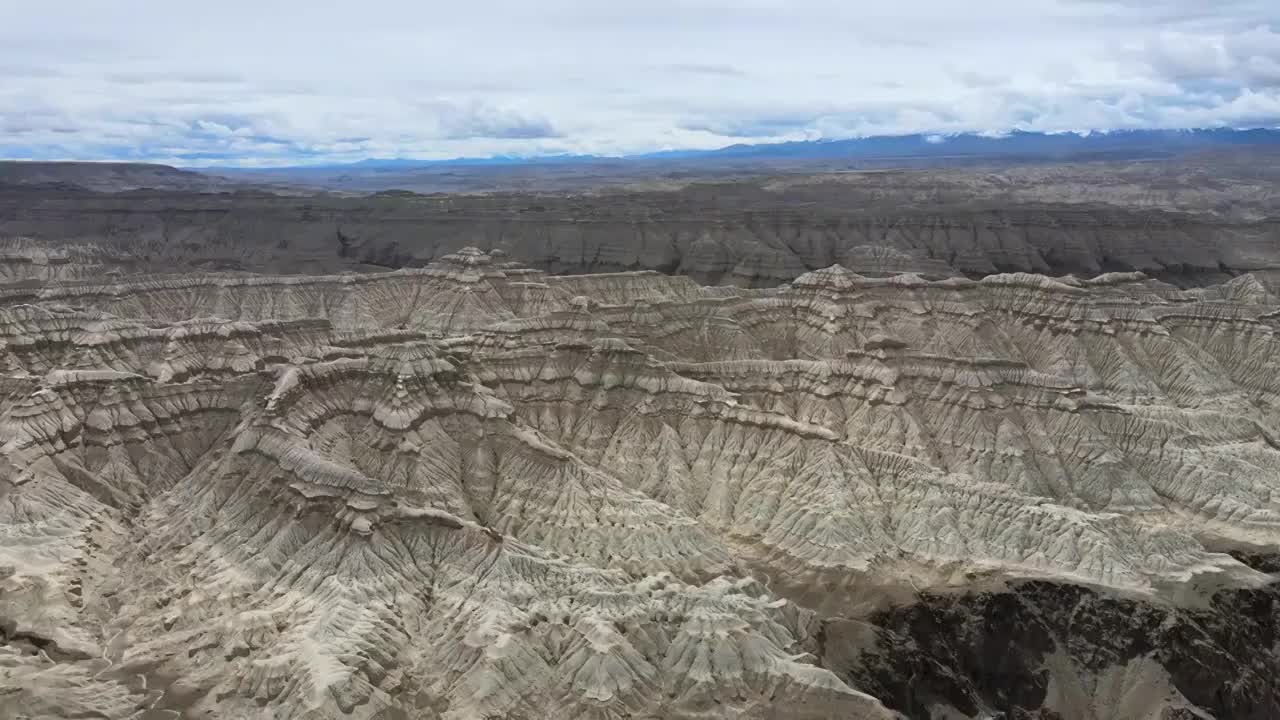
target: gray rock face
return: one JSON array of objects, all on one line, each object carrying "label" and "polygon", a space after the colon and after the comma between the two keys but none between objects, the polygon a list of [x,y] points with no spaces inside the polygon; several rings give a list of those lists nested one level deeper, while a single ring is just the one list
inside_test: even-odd
[{"label": "gray rock face", "polygon": [[288,197],[267,195],[142,192],[119,195],[56,192],[0,193],[0,276],[15,280],[89,280],[112,274],[232,271],[319,273],[424,266],[465,246],[502,250],[512,259],[553,274],[654,270],[689,276],[699,283],[768,288],[838,263],[863,275],[886,276],[911,272],[933,279],[957,275],[975,277],[1002,272],[1095,275],[1110,271],[1141,271],[1181,285],[1211,284],[1251,271],[1267,284],[1280,264],[1280,225],[1272,216],[1174,212],[1161,208],[1039,204],[1032,199],[997,206],[986,200],[889,202],[851,184],[782,185],[774,191],[744,183],[721,186],[691,186],[680,190],[556,197],[530,195],[454,196]]},{"label": "gray rock face", "polygon": [[1265,649],[1276,642],[1280,628],[1280,595],[1274,588],[1219,592],[1207,608],[1181,608],[1141,602],[1056,583],[1020,582],[1006,592],[924,597],[921,602],[872,616],[876,629],[869,633],[865,622],[836,619],[824,626],[824,663],[859,687],[865,688],[910,716],[928,717],[945,708],[970,716],[1001,712],[1017,717],[1272,718],[1280,708],[1275,687],[1276,657]]},{"label": "gray rock face", "polygon": [[0,629],[0,713],[30,717],[347,718],[643,718],[1142,717],[1273,717],[1279,712],[1275,556],[1280,545],[1280,305],[1255,277],[1187,291],[1134,272],[1080,279],[1010,272],[976,280],[903,274],[869,277],[836,264],[767,291],[700,286],[688,278],[648,272],[555,276],[467,247],[418,269],[366,275],[286,276],[209,275],[9,285],[0,312]]}]

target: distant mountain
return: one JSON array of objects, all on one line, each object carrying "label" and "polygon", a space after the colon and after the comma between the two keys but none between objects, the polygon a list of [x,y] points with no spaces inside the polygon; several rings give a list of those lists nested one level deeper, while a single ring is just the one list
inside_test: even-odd
[{"label": "distant mountain", "polygon": [[[705,152],[682,152],[677,155],[684,159],[802,159],[875,159],[971,156],[1044,158],[1059,159],[1093,155],[1132,157],[1160,157],[1225,146],[1260,145],[1280,146],[1280,129],[1260,129],[1133,130],[1083,134],[1061,133],[1015,132],[998,136],[973,134],[937,135],[918,134],[834,140],[799,141],[770,144],[740,144]],[[668,158],[673,154],[657,153],[636,158]]]},{"label": "distant mountain", "polygon": [[222,174],[272,174],[280,172],[324,173],[342,170],[369,171],[396,171],[420,168],[486,166],[501,166],[531,164],[547,165],[554,164],[572,164],[608,161],[613,162],[619,159],[593,155],[562,155],[523,156],[501,155],[486,157],[468,157],[434,160],[394,158],[371,158],[349,163],[259,168],[192,168],[201,171],[215,171]]},{"label": "distant mountain", "polygon": [[201,192],[215,192],[234,188],[234,184],[225,179],[159,164],[108,162],[0,161],[0,185],[27,187],[78,189],[102,192],[119,192],[146,188]]},{"label": "distant mountain", "polygon": [[1038,159],[1088,159],[1094,157],[1133,159],[1166,157],[1199,150],[1236,146],[1261,145],[1280,146],[1280,129],[1262,128],[1241,130],[1225,128],[1181,130],[1133,130],[1087,133],[1046,133],[1017,131],[1002,135],[961,134],[947,135],[917,134],[846,139],[734,145],[712,150],[673,150],[617,157],[591,155],[501,156],[439,160],[393,159],[368,159],[353,163],[297,167],[217,169],[218,174],[236,175],[295,173],[299,175],[327,174],[336,171],[376,172],[436,168],[483,166],[575,165],[613,163],[741,164],[745,161],[846,160],[875,160],[947,158]]},{"label": "distant mountain", "polygon": [[658,181],[781,172],[818,172],[849,169],[924,168],[993,163],[998,164],[1095,160],[1137,160],[1167,158],[1205,151],[1238,148],[1280,149],[1280,129],[1135,130],[1085,134],[1016,132],[996,136],[967,133],[948,135],[917,134],[846,139],[734,145],[712,150],[675,150],[619,157],[572,154],[530,157],[504,156],[434,160],[373,158],[345,164],[276,168],[207,168],[196,171],[155,164],[112,162],[48,162],[0,161],[0,186],[118,192],[148,188],[194,192],[222,192],[254,186],[301,192],[323,189],[362,192],[402,189],[420,192],[488,192],[496,189],[550,191],[621,185],[638,181]]}]

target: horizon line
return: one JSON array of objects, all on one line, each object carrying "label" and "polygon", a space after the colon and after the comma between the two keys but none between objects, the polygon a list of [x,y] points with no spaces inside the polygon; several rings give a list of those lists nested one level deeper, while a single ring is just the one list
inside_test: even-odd
[{"label": "horizon line", "polygon": [[268,171],[347,167],[368,163],[415,163],[426,165],[465,164],[522,164],[546,160],[618,161],[652,159],[659,159],[663,156],[705,156],[740,148],[758,148],[896,139],[922,138],[928,146],[944,145],[948,139],[967,137],[1001,141],[1019,135],[1051,137],[1074,136],[1083,139],[1098,135],[1113,135],[1135,133],[1280,132],[1280,126],[1255,125],[1243,126],[1213,126],[1185,127],[1117,128],[1050,131],[1020,129],[895,133],[802,139],[761,140],[753,142],[739,142],[708,148],[665,148],[641,152],[614,154],[580,153],[569,152],[530,154],[499,153],[485,156],[469,156],[463,155],[441,158],[369,156],[350,160],[327,159],[312,163],[298,163],[299,158],[282,158],[279,165],[245,164],[244,159],[229,161],[236,164],[179,164],[156,160],[56,158],[0,157],[0,162],[25,163],[77,163],[111,165],[150,165],[190,171],[219,170]]}]

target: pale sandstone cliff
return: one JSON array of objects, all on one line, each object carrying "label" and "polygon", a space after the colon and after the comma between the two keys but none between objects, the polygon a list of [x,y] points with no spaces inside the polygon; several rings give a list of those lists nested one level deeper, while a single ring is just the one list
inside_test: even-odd
[{"label": "pale sandstone cliff", "polygon": [[[4,369],[0,446],[0,708],[38,717],[376,718],[973,717],[996,711],[1073,718],[1186,716],[1269,717],[1280,710],[1274,686],[1280,607],[1264,556],[1280,549],[1280,308],[1264,284],[1248,278],[1188,292],[1132,272],[1089,279],[1005,273],[978,280],[863,276],[838,266],[804,274],[778,290],[731,290],[655,273],[551,277],[471,248],[423,268],[375,275],[217,276],[6,287],[0,322]],[[1199,679],[1225,677],[1219,694],[1200,692]]]}]

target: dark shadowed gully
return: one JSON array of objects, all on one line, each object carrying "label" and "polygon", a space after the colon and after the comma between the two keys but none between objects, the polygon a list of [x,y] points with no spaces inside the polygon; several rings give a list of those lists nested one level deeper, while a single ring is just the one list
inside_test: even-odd
[{"label": "dark shadowed gully", "polygon": [[[918,602],[871,615],[868,621],[877,627],[875,647],[850,653],[849,641],[864,634],[860,623],[835,619],[825,625],[826,666],[910,717],[930,717],[942,707],[951,707],[968,716],[1003,712],[1009,718],[1079,717],[1077,698],[1083,697],[1099,707],[1129,713],[1153,700],[1185,705],[1220,717],[1262,719],[1280,716],[1280,658],[1275,649],[1280,636],[1280,595],[1274,587],[1254,590],[1227,590],[1216,593],[1207,609],[1189,609],[1112,597],[1084,587],[1046,582],[1025,582],[1005,592],[923,596]],[[1152,696],[1134,699],[1095,679],[1110,672],[1141,674],[1144,664],[1162,668],[1167,675],[1146,689]],[[1087,692],[1081,697],[1072,683]]]}]

